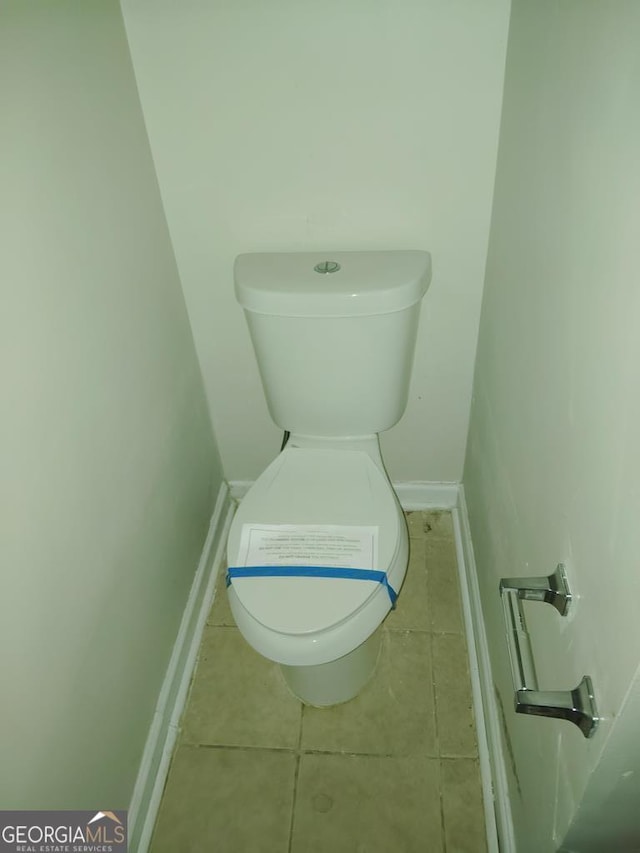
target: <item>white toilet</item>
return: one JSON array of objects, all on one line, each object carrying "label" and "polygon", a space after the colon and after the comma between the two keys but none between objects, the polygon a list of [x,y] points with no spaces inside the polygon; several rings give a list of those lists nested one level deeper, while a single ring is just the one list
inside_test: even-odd
[{"label": "white toilet", "polygon": [[380,627],[401,589],[408,562],[408,536],[403,513],[386,473],[377,435],[397,423],[406,405],[420,305],[430,281],[430,254],[420,251],[244,254],[235,263],[235,293],[245,312],[271,417],[290,436],[285,446],[245,495],[232,522],[227,545],[229,603],[240,632],[261,655],[279,663],[290,689],[306,704],[325,706],[347,701],[357,694],[375,670],[380,641]]}]

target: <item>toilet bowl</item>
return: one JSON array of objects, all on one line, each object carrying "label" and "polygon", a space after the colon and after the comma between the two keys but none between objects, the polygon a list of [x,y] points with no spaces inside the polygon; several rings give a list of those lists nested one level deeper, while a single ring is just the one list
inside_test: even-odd
[{"label": "toilet bowl", "polygon": [[[316,529],[348,534],[355,529],[372,528],[375,535],[376,553],[368,567],[385,574],[388,586],[376,580],[338,577],[260,576],[233,578],[228,587],[229,602],[237,625],[247,641],[262,655],[287,667],[313,667],[341,659],[357,650],[376,630],[392,607],[392,597],[400,592],[406,571],[408,552],[408,536],[403,513],[383,468],[376,436],[345,441],[310,441],[293,435],[287,446],[263,473],[247,494],[236,513],[229,532],[227,555],[229,566],[238,566],[243,531],[262,531],[280,524],[303,535]],[[333,704],[317,696],[313,704]],[[296,674],[284,670],[288,682]]]},{"label": "toilet bowl", "polygon": [[430,279],[430,256],[425,252],[389,252],[333,253],[330,261],[311,253],[242,255],[235,261],[236,294],[245,311],[272,420],[291,434],[284,448],[249,489],[233,519],[227,543],[227,589],[231,610],[242,636],[263,656],[280,664],[286,683],[303,702],[321,707],[347,701],[359,692],[375,670],[383,620],[399,598],[408,563],[408,533],[401,507],[385,471],[377,434],[397,422],[405,409],[420,303]]}]

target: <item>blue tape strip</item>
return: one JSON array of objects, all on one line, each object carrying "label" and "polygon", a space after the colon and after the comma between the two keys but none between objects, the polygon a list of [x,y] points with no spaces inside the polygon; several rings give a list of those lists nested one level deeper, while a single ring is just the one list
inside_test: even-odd
[{"label": "blue tape strip", "polygon": [[387,574],[380,570],[316,566],[248,566],[246,567],[229,567],[226,574],[226,586],[228,587],[234,578],[263,577],[313,577],[336,578],[373,581],[378,582],[386,588],[393,608],[395,608],[398,595],[388,581]]}]

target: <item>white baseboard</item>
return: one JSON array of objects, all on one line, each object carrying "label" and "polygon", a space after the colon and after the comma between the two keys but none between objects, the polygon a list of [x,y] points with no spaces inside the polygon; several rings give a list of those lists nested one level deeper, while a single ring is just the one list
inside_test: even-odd
[{"label": "white baseboard", "polygon": [[223,561],[228,531],[235,508],[227,484],[223,483],[219,492],[206,539],[159,696],[155,713],[149,732],[129,808],[129,849],[134,853],[147,853],[178,731],[178,724],[183,710],[203,631],[213,598],[218,570]]},{"label": "white baseboard", "polygon": [[402,506],[405,511],[428,509],[452,509],[457,506],[458,500],[459,484],[455,482],[395,482],[393,486]]},{"label": "white baseboard", "polygon": [[472,688],[478,735],[478,745],[489,853],[515,853],[516,849],[500,727],[500,720],[495,696],[488,643],[483,619],[479,586],[463,485],[459,484],[458,505],[452,512],[454,524],[462,600],[470,661]]},{"label": "white baseboard", "polygon": [[231,498],[236,501],[241,501],[255,481],[229,481],[229,489]]},{"label": "white baseboard", "polygon": [[[401,482],[392,484],[404,510],[415,510],[431,508],[446,509],[452,509],[457,506],[459,484],[454,482]],[[253,485],[253,481],[230,481],[229,486],[232,499],[239,501],[243,499],[249,489]]]}]

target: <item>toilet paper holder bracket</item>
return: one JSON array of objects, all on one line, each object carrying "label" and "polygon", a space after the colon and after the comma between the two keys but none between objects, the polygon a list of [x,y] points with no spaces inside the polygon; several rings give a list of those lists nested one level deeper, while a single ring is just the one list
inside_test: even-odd
[{"label": "toilet paper holder bracket", "polygon": [[522,605],[525,600],[551,604],[562,617],[567,615],[572,599],[564,565],[559,563],[552,575],[539,577],[501,578],[499,589],[502,600],[507,631],[507,639],[514,689],[515,713],[543,716],[567,720],[575,724],[586,738],[593,737],[599,722],[592,681],[588,675],[584,675],[577,687],[571,690],[539,691],[530,638]]}]

